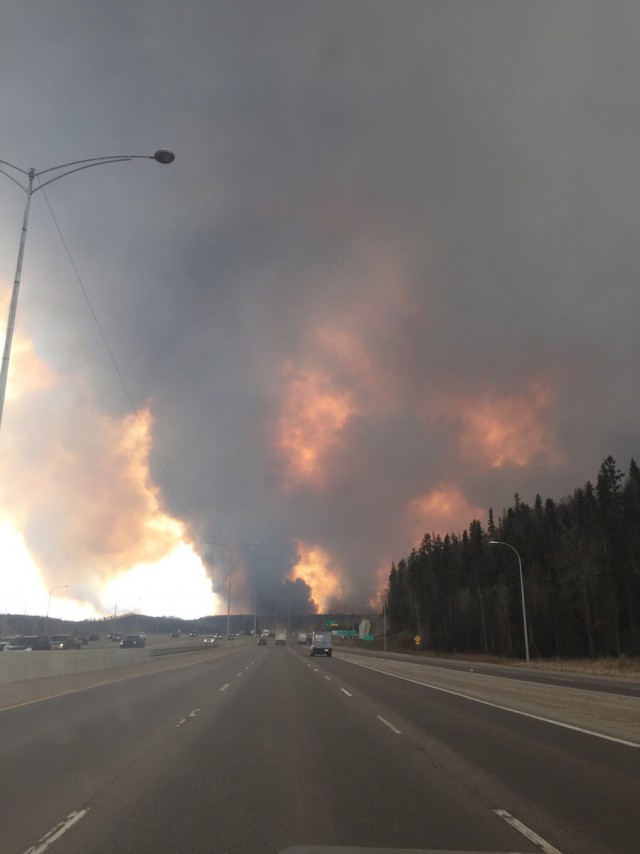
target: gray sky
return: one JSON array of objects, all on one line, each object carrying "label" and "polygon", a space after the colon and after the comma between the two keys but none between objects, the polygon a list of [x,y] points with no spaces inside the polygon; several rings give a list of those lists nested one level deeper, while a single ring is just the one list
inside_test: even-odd
[{"label": "gray sky", "polygon": [[[34,349],[13,360],[0,444],[0,515],[21,533],[48,586],[69,581],[77,597],[98,606],[106,580],[169,549],[174,537],[148,526],[162,512],[185,522],[185,534],[211,570],[216,589],[225,588],[226,557],[202,541],[261,544],[238,553],[235,601],[250,610],[254,578],[266,606],[292,594],[282,580],[293,571],[310,582],[316,599],[356,608],[383,583],[391,561],[405,555],[427,533],[461,532],[471,520],[510,505],[514,491],[531,503],[537,493],[559,499],[595,475],[603,458],[611,453],[623,470],[638,453],[640,188],[638,164],[640,54],[637,48],[640,8],[635,2],[420,2],[186,1],[5,0],[0,15],[0,160],[38,169],[96,155],[150,153],[164,145],[177,153],[169,168],[142,161],[93,169],[47,187],[47,197],[134,403],[144,415],[137,421],[83,297],[41,192],[34,196],[18,314],[18,339]],[[0,175],[0,302],[6,314],[24,204],[18,189]],[[148,449],[148,434],[171,487]]]}]

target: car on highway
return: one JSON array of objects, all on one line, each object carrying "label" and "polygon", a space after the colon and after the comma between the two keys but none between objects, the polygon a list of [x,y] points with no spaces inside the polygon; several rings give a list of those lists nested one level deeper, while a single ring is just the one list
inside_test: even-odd
[{"label": "car on highway", "polygon": [[198,637],[198,632],[196,631],[191,631],[190,633],[190,637]]},{"label": "car on highway", "polygon": [[69,650],[73,649],[78,651],[82,646],[82,641],[70,634],[57,634],[51,636],[51,649]]},{"label": "car on highway", "polygon": [[15,638],[7,645],[6,649],[10,651],[13,650],[27,651],[44,650],[52,650],[51,639],[47,636],[39,636],[22,636]]},{"label": "car on highway", "polygon": [[175,638],[179,638],[180,636],[180,631],[178,630],[176,630],[171,632],[170,637]]},{"label": "car on highway", "polygon": [[123,637],[121,633],[111,633],[107,635],[107,636],[110,641],[121,641]]},{"label": "car on highway", "polygon": [[120,645],[121,648],[139,648],[144,647],[146,643],[145,639],[138,634],[127,634],[121,642]]},{"label": "car on highway", "polygon": [[267,646],[267,638],[263,636],[261,636],[258,641],[258,645],[262,645]]},{"label": "car on highway", "polygon": [[216,643],[216,639],[213,635],[209,635],[204,637],[203,642],[204,644],[209,645],[215,645]]}]

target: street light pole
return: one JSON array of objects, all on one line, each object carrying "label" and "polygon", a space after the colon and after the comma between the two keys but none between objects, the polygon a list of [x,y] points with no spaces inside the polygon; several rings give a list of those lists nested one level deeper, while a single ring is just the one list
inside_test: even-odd
[{"label": "street light pole", "polygon": [[530,660],[529,652],[528,637],[527,622],[524,590],[522,566],[520,555],[516,549],[508,543],[501,541],[490,540],[489,545],[502,545],[506,546],[515,552],[518,560],[521,594],[521,598],[523,621],[524,638],[526,663],[529,664]]},{"label": "street light pole", "polygon": [[377,593],[377,595],[381,596],[383,605],[383,621],[384,643],[384,652],[387,653],[387,636],[386,613],[386,599],[384,591],[376,591],[375,588],[368,588],[372,592]]},{"label": "street light pole", "polygon": [[[153,159],[162,164],[169,164],[175,159],[175,155],[167,149],[159,149],[152,155],[112,156],[87,159],[68,163],[38,171],[32,167],[27,171],[4,160],[0,160],[0,172],[24,191],[26,198],[17,262],[9,311],[0,375],[0,425],[2,419],[15,321],[17,309],[22,267],[30,208],[31,198],[34,193],[51,183],[70,174],[95,166],[128,161],[135,159]],[[9,167],[27,178],[26,186],[2,167]],[[50,175],[45,181],[40,181],[40,175]],[[37,177],[39,185],[34,188],[33,183]]]},{"label": "street light pole", "polygon": [[47,635],[49,614],[51,598],[53,592],[57,589],[69,588],[69,585],[56,585],[50,589],[48,599],[47,609],[45,621],[45,628],[44,632],[45,636]]},{"label": "street light pole", "polygon": [[225,550],[229,555],[229,567],[228,590],[228,601],[227,624],[227,640],[230,635],[230,622],[231,600],[231,588],[233,564],[233,555],[236,550],[246,547],[260,545],[257,543],[251,542],[231,547],[225,545],[214,541],[204,541],[205,543],[215,545]]}]

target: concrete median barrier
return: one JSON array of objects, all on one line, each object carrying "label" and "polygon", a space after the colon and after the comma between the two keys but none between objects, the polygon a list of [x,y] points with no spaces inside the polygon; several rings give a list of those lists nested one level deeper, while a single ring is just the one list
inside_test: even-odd
[{"label": "concrete median barrier", "polygon": [[139,663],[150,658],[152,650],[147,648],[135,649],[122,649],[117,647],[110,649],[96,649],[37,651],[4,651],[0,653],[0,684],[4,684],[26,680],[106,669]]}]

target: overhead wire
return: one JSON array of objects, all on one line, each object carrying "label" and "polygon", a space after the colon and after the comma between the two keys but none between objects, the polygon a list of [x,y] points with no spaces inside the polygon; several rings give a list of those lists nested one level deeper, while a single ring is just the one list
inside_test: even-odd
[{"label": "overhead wire", "polygon": [[[141,422],[142,416],[132,397],[108,340],[92,304],[68,245],[66,241],[47,195],[42,185],[38,188],[41,190],[55,226],[92,317],[97,328],[105,348],[132,410]],[[187,515],[185,507],[171,481],[155,449],[152,439],[150,437],[150,451],[185,519]]]}]

